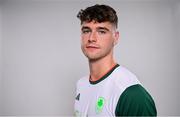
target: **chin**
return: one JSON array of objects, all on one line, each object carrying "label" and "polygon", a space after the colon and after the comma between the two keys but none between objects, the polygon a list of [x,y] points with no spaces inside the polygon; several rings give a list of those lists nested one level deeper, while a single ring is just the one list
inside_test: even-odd
[{"label": "chin", "polygon": [[87,57],[89,61],[96,61],[101,59],[103,57],[97,56],[85,56]]}]

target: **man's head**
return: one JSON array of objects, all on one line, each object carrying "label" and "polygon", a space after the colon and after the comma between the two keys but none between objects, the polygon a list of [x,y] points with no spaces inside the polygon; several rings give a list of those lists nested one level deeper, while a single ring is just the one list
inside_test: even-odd
[{"label": "man's head", "polygon": [[[115,10],[108,6],[104,5],[95,5],[90,7],[89,7],[84,10],[82,10],[78,13],[78,17],[81,21],[81,48],[86,57],[88,57],[88,58],[90,61],[99,60],[103,58],[113,58],[113,50],[114,46],[118,41],[119,36],[119,32],[115,29],[117,29],[117,25],[118,19]],[[109,59],[105,59],[108,60],[109,62]]]},{"label": "man's head", "polygon": [[100,5],[96,4],[96,5],[89,7],[84,10],[81,9],[78,14],[77,17],[81,20],[81,24],[83,24],[83,22],[89,22],[94,21],[99,23],[103,22],[107,22],[105,21],[112,23],[117,29],[118,23],[118,18],[116,14],[116,11],[112,8],[110,6],[104,5]]}]

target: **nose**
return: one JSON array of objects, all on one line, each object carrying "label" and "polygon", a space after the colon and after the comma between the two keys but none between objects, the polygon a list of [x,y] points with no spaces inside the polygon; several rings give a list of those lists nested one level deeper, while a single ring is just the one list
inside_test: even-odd
[{"label": "nose", "polygon": [[96,34],[95,32],[92,32],[89,37],[89,40],[87,41],[92,42],[96,42],[97,41]]}]

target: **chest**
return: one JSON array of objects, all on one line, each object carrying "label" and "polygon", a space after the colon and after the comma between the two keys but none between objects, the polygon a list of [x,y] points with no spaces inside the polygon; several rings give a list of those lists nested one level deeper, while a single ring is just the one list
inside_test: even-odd
[{"label": "chest", "polygon": [[115,111],[116,107],[119,97],[120,91],[115,86],[115,84],[108,82],[104,82],[102,83],[97,85],[93,85],[83,86],[82,90],[81,87],[77,93],[80,95],[78,101],[76,100],[75,104],[77,113],[78,113],[82,116],[102,116],[104,115],[115,116]]}]

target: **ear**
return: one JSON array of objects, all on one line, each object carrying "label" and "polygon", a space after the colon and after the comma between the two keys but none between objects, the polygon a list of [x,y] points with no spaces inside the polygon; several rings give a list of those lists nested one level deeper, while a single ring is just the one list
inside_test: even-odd
[{"label": "ear", "polygon": [[116,31],[114,35],[114,45],[116,45],[118,43],[119,39],[119,31]]}]

